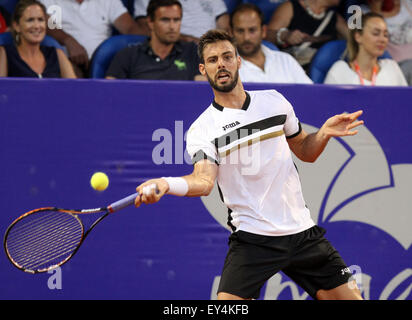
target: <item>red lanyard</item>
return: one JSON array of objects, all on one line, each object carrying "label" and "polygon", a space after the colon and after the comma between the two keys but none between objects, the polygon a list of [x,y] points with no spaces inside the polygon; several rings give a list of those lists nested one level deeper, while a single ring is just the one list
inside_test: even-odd
[{"label": "red lanyard", "polygon": [[[355,69],[359,77],[359,78],[361,85],[364,85],[364,81],[361,73],[360,68],[357,62],[355,60],[354,65]],[[373,68],[371,82],[372,86],[374,86],[376,81],[376,77],[377,75],[378,69],[376,65],[375,64]]]}]

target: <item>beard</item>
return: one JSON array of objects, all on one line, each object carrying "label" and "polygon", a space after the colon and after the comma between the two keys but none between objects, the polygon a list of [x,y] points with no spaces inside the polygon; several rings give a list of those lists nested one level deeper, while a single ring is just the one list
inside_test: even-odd
[{"label": "beard", "polygon": [[166,45],[175,44],[179,39],[179,35],[178,33],[174,33],[170,32],[172,33],[156,34],[158,41],[164,45]]},{"label": "beard", "polygon": [[[239,54],[243,57],[251,57],[255,55],[255,54],[259,52],[261,45],[260,43],[255,45],[252,42],[246,41],[241,44],[237,47]],[[243,49],[244,44],[245,45],[251,45],[251,49],[247,50],[247,51]]]},{"label": "beard", "polygon": [[221,92],[231,92],[236,86],[238,82],[239,77],[239,73],[238,69],[237,69],[235,74],[231,81],[226,84],[222,85],[218,85],[217,82],[218,75],[223,72],[224,72],[231,75],[232,74],[228,71],[224,69],[222,69],[216,74],[215,78],[216,80],[211,79],[207,73],[206,74],[209,83],[214,90]]}]

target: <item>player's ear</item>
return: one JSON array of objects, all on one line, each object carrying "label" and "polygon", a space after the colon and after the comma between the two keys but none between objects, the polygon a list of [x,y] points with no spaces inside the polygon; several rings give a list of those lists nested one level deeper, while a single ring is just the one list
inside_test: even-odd
[{"label": "player's ear", "polygon": [[204,76],[206,75],[205,69],[205,65],[203,64],[199,64],[199,69],[200,73]]},{"label": "player's ear", "polygon": [[241,58],[239,54],[237,54],[237,60],[238,70],[240,68],[241,64]]}]

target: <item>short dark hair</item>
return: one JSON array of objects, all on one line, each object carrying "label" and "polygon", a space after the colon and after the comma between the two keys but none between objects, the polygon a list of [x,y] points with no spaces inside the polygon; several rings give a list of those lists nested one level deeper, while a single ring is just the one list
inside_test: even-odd
[{"label": "short dark hair", "polygon": [[232,12],[230,16],[230,25],[232,29],[233,27],[233,22],[234,16],[238,13],[250,11],[256,12],[260,19],[261,23],[262,26],[264,23],[265,18],[263,13],[261,9],[256,5],[252,3],[243,3],[239,5],[232,11]]},{"label": "short dark hair", "polygon": [[158,8],[163,7],[176,5],[179,6],[183,14],[183,11],[181,3],[177,0],[150,0],[149,4],[148,4],[146,12],[147,16],[148,17],[153,21],[155,17],[155,12]]},{"label": "short dark hair", "polygon": [[233,37],[229,35],[226,31],[214,29],[212,29],[207,32],[201,36],[201,37],[198,44],[198,54],[200,61],[200,63],[204,63],[204,57],[203,52],[205,48],[207,45],[221,41],[228,41],[232,44],[235,49],[236,53],[237,54],[235,41]]}]

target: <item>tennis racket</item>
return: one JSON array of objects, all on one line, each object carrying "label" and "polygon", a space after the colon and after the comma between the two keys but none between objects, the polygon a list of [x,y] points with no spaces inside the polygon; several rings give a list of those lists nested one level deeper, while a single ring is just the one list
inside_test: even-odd
[{"label": "tennis racket", "polygon": [[[48,207],[36,209],[28,212],[22,215],[11,224],[6,231],[4,238],[4,247],[8,258],[14,266],[23,271],[30,273],[39,273],[48,271],[62,265],[72,258],[93,228],[106,217],[111,214],[133,204],[139,193],[135,193],[105,207],[93,209],[74,210],[70,210],[53,207]],[[85,220],[92,220],[87,230],[85,227]]]}]

